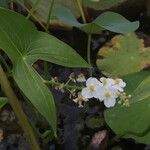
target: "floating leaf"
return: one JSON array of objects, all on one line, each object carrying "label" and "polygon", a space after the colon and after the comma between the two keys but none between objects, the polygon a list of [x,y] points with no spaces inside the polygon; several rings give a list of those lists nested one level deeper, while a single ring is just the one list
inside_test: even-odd
[{"label": "floating leaf", "polygon": [[44,60],[61,65],[69,67],[90,67],[71,47],[57,39],[45,33],[37,31],[34,25],[24,17],[12,11],[5,9],[0,8],[0,47],[6,52],[8,56],[11,60],[13,64],[13,76],[20,89],[22,90],[27,97],[40,113],[45,117],[52,127],[56,135],[56,112],[53,97],[49,89],[44,83],[43,79],[39,75],[34,69],[31,65],[39,59]]},{"label": "floating leaf", "polygon": [[[149,96],[145,97],[141,100],[140,101],[141,97],[137,97],[136,101],[132,99],[134,99],[134,94],[132,95],[134,92],[135,91],[140,92],[141,89],[138,91],[139,87],[143,86],[143,82],[144,84],[150,76],[150,72],[140,72],[136,74],[136,78],[134,79],[132,78],[135,74],[127,76],[126,79],[127,85],[128,87],[128,80],[130,84],[131,80],[134,87],[134,83],[135,81],[135,86],[134,88],[135,90],[132,89],[133,92],[131,93],[130,93],[132,96],[131,100],[130,101],[130,106],[128,107],[118,106],[111,109],[106,110],[105,113],[105,118],[106,122],[114,132],[124,138],[132,138],[136,140],[138,142],[148,144],[150,143],[150,116],[149,118],[150,110],[150,98]],[[135,80],[138,80],[138,76],[140,81],[142,76],[143,80],[140,84]],[[150,88],[150,84],[145,86]],[[147,77],[146,78],[146,79],[143,78]],[[145,89],[145,87],[142,88]],[[150,89],[149,92],[150,94]]]},{"label": "floating leaf", "polygon": [[93,22],[85,24],[82,24],[78,22],[72,13],[68,8],[64,7],[61,6],[53,10],[53,12],[52,16],[57,18],[61,20],[64,23],[70,26],[73,26],[78,28],[84,31],[84,32],[91,33],[96,33],[105,29],[106,29],[113,32],[120,33],[126,33],[134,31],[139,27],[139,23],[138,21],[132,22],[129,21],[125,18],[119,14],[112,12],[105,12],[97,17]]},{"label": "floating leaf", "polygon": [[8,100],[6,97],[0,97],[0,110],[2,108],[7,104]]},{"label": "floating leaf", "polygon": [[144,48],[144,43],[142,39],[138,39],[138,37],[133,33],[128,34],[124,35],[118,35],[113,38],[110,42],[99,50],[98,55],[99,56],[103,58],[104,59],[98,59],[97,61],[97,65],[98,67],[105,75],[113,77],[127,75],[127,74],[137,72],[141,70],[149,64],[150,64],[150,47]]},{"label": "floating leaf", "polygon": [[128,84],[127,85],[125,88],[126,93],[129,94],[134,93],[132,92],[136,90],[135,89],[140,85],[140,83],[150,75],[150,72],[148,71],[143,71],[141,72],[129,74],[123,77],[124,81]]},{"label": "floating leaf", "polygon": [[[134,102],[138,100],[139,101],[140,101],[147,98],[148,97],[150,97],[150,76],[149,77],[148,76],[145,80],[144,79],[141,83],[132,94],[133,98],[132,97],[132,102]],[[150,75],[150,72],[149,74]]]},{"label": "floating leaf", "polygon": [[86,7],[97,9],[97,10],[102,9],[107,9],[111,7],[115,6],[125,1],[126,0],[102,0],[96,1],[92,0],[94,1],[90,0],[83,0],[83,5]]}]

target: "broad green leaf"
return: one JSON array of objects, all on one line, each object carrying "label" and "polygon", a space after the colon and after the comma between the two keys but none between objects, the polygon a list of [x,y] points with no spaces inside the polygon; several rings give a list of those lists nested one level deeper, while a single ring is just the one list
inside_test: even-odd
[{"label": "broad green leaf", "polygon": [[[41,22],[46,23],[47,23],[47,20],[50,7],[52,0],[42,0],[39,4],[35,12],[33,13]],[[74,0],[55,0],[53,8],[54,9],[61,5],[62,6],[69,8],[77,19],[78,18],[80,17],[80,12],[76,1]],[[32,7],[35,2],[35,0],[14,0],[16,1],[20,1],[25,6],[29,9]],[[53,24],[56,25],[64,27],[66,27],[65,24],[64,24],[57,19],[51,19],[50,23],[53,25]]]},{"label": "broad green leaf", "polygon": [[148,65],[149,63],[150,65],[150,47],[144,48],[144,44],[143,40],[139,39],[138,38],[134,33],[129,33],[125,35],[118,35],[113,38],[110,42],[99,50],[98,55],[103,59],[98,59],[97,61],[97,65],[98,67],[105,75],[113,77],[126,75],[130,73],[138,72]]},{"label": "broad green leaf", "polygon": [[[150,116],[149,118],[150,110],[150,97],[145,97],[141,100],[139,101],[138,99],[135,101],[132,100],[132,97],[134,100],[134,95],[131,93],[130,93],[132,96],[130,104],[130,106],[128,107],[118,106],[111,109],[106,110],[105,113],[105,118],[106,122],[114,132],[124,138],[132,138],[136,140],[138,142],[148,144],[150,143]],[[134,82],[135,82],[135,86],[134,89],[136,89],[135,91],[147,80],[149,75],[150,75],[150,72],[140,72],[140,73],[129,75],[126,77],[127,87],[130,86],[132,80],[132,86],[134,86]],[[129,91],[133,91],[134,94],[134,92],[133,88],[130,88]],[[135,80],[139,80],[142,82],[140,83],[137,81]],[[135,75],[135,79],[134,80],[133,75]],[[141,81],[142,79],[143,77],[143,81]],[[150,89],[149,92],[150,94]]]},{"label": "broad green leaf", "polygon": [[120,15],[116,13],[112,12],[105,12],[97,17],[93,22],[85,24],[82,24],[78,22],[69,9],[61,6],[53,10],[53,17],[55,17],[59,19],[64,23],[70,26],[73,26],[78,28],[84,31],[85,32],[90,33],[96,33],[102,30],[106,29],[113,32],[120,33],[126,33],[134,31],[138,28],[139,24],[139,22],[138,21],[134,22],[131,22],[127,20],[127,19]]},{"label": "broad green leaf", "polygon": [[38,59],[48,61],[56,64],[61,65],[68,67],[90,67],[71,47],[63,42],[54,37],[43,32],[37,32],[35,36],[33,37],[32,42],[30,45],[30,50],[27,52],[25,57],[24,58],[31,64],[38,60]]},{"label": "broad green leaf", "polygon": [[6,97],[0,97],[0,110],[2,108],[7,104],[8,100]]},{"label": "broad green leaf", "polygon": [[[129,107],[118,107],[105,111],[105,118],[106,122],[115,133],[122,136],[122,137],[131,138],[135,138],[135,140],[138,138],[138,142],[149,144],[150,142],[150,130],[148,130],[150,126],[150,116],[149,118],[150,110],[150,97],[148,98],[143,100],[139,102],[133,104]],[[136,138],[134,137],[138,137]]]},{"label": "broad green leaf", "polygon": [[56,133],[56,112],[53,97],[47,86],[44,84],[43,80],[33,68],[32,64],[39,59],[44,60],[61,65],[69,67],[90,67],[71,47],[57,39],[45,33],[37,31],[34,25],[24,17],[12,11],[5,9],[0,8],[0,46],[7,54],[11,60],[13,64],[13,76],[20,89],[22,90],[27,97],[40,113],[45,117],[52,127],[54,132]]},{"label": "broad green leaf", "polygon": [[135,90],[132,94],[133,98],[132,97],[132,102],[134,102],[138,100],[139,101],[140,101],[147,98],[148,97],[150,97],[150,73],[149,71],[149,76],[143,81],[141,83]]},{"label": "broad green leaf", "polygon": [[[33,68],[27,64],[24,60],[20,59],[19,61],[19,65],[17,65],[13,71],[13,74],[17,83],[22,90],[26,95],[32,103],[39,111],[48,121],[51,125],[55,132],[56,130],[56,126],[55,105],[52,94],[51,93],[47,87],[46,87],[41,78]],[[24,80],[25,82],[21,81]]]},{"label": "broad green leaf", "polygon": [[86,7],[97,9],[97,10],[102,9],[107,9],[111,7],[115,6],[125,1],[126,0],[101,0],[97,1],[87,0],[83,0],[83,5]]},{"label": "broad green leaf", "polygon": [[135,89],[141,84],[139,83],[143,83],[141,82],[145,80],[143,79],[146,79],[149,75],[150,77],[150,72],[148,71],[142,71],[140,72],[129,74],[123,77],[123,79],[127,84],[126,88],[125,86],[125,92],[128,94],[134,93],[132,92],[136,90]]}]

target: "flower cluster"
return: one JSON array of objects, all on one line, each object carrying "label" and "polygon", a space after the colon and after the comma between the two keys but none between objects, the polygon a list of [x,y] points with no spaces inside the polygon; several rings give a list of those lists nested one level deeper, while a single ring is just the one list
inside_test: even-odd
[{"label": "flower cluster", "polygon": [[[92,98],[98,99],[100,102],[104,102],[104,105],[109,108],[115,106],[116,102],[116,100],[119,96],[118,103],[124,106],[129,106],[129,100],[131,97],[131,95],[126,95],[125,91],[124,93],[124,88],[126,85],[126,83],[121,79],[115,79],[103,77],[102,76],[99,80],[93,77],[91,77],[86,80],[85,74],[81,73],[77,76],[73,73],[71,73],[67,82],[65,83],[63,83],[59,82],[57,77],[51,79],[50,83],[54,85],[56,90],[62,91],[63,93],[66,88],[70,93],[69,98],[72,99],[73,97],[73,101],[79,105],[79,107],[83,107],[83,104],[88,101]],[[86,87],[83,87],[83,84],[86,83]],[[69,85],[70,82],[74,83],[72,84],[74,85]]]},{"label": "flower cluster", "polygon": [[94,98],[98,99],[100,102],[104,102],[104,105],[109,108],[109,107],[113,107],[116,103],[116,99],[124,90],[125,85],[126,87],[126,83],[121,79],[115,79],[107,78],[103,77],[98,80],[96,78],[90,77],[86,82],[86,87],[82,89],[81,94],[83,100],[84,98],[86,102],[88,100],[86,99]]}]

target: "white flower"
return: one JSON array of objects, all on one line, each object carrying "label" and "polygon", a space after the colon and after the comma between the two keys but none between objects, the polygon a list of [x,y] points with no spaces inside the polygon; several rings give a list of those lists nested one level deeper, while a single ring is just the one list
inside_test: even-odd
[{"label": "white flower", "polygon": [[86,82],[86,81],[85,77],[83,73],[80,73],[78,76],[77,80],[76,78],[77,82]]},{"label": "white flower", "polygon": [[126,83],[121,79],[118,79],[114,80],[114,83],[113,88],[117,89],[118,91],[123,92],[125,90],[123,89],[126,85]]},{"label": "white flower", "polygon": [[89,98],[88,99],[93,97],[96,98],[97,98],[97,93],[100,88],[101,86],[102,88],[102,84],[95,78],[90,77],[86,82],[86,87],[82,89],[81,95],[85,98]]},{"label": "white flower", "polygon": [[78,93],[78,97],[72,100],[76,103],[79,104],[79,107],[83,107],[83,102],[87,102],[89,100],[87,99],[86,99],[82,96],[80,92]]},{"label": "white flower", "polygon": [[104,87],[109,87],[113,85],[115,84],[113,83],[115,83],[113,79],[109,78],[101,77],[100,80],[102,83]]},{"label": "white flower", "polygon": [[105,88],[104,86],[100,91],[99,89],[98,97],[100,101],[104,101],[104,105],[109,108],[114,106],[116,102],[116,98],[118,97],[118,91],[115,89],[111,87]]}]

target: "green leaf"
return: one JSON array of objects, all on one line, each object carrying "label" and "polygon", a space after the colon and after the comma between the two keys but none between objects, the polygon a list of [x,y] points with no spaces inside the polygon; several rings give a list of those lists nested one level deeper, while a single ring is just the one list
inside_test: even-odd
[{"label": "green leaf", "polygon": [[143,40],[137,38],[136,34],[133,33],[129,34],[129,33],[125,35],[118,35],[114,37],[111,41],[99,50],[98,54],[102,59],[98,59],[97,61],[97,65],[100,70],[102,70],[103,73],[108,76],[114,77],[127,75],[127,74],[141,71],[141,70],[147,66],[147,64],[150,64],[150,47],[144,48],[144,44]]},{"label": "green leaf", "polygon": [[[37,19],[38,18],[41,22],[46,23],[47,21],[49,10],[52,0],[42,0],[38,6],[36,10],[36,11],[32,14],[35,15]],[[78,18],[80,17],[80,12],[77,4],[75,0],[55,0],[53,8],[55,9],[56,8],[61,5],[62,6],[69,8],[77,19]],[[35,0],[18,0],[22,2],[21,3],[29,9],[32,7],[35,2]],[[57,20],[59,19],[54,19],[52,17],[50,21],[51,25],[66,27],[63,23]]]},{"label": "green leaf", "polygon": [[143,81],[141,83],[135,90],[132,94],[133,98],[132,97],[132,102],[135,102],[140,101],[147,98],[148,97],[150,97],[150,74],[149,72],[149,76]]},{"label": "green leaf", "polygon": [[84,24],[79,23],[73,15],[71,11],[69,9],[62,6],[55,9],[54,10],[52,15],[57,18],[61,20],[64,23],[70,26],[73,26],[78,28],[84,31],[84,32],[91,33],[96,33],[102,30],[106,29],[113,32],[120,33],[126,33],[135,31],[139,26],[139,22],[138,21],[132,22],[128,21],[127,19],[120,15],[116,13],[112,12],[106,12],[98,16],[94,21],[90,23]]},{"label": "green leaf", "polygon": [[21,89],[26,96],[41,114],[45,117],[52,127],[55,134],[56,134],[56,113],[54,101],[53,97],[47,86],[45,85],[43,80],[33,68],[32,64],[39,59],[44,60],[61,65],[69,67],[90,67],[71,47],[57,39],[45,33],[37,31],[34,25],[24,17],[12,11],[5,9],[0,8],[0,46],[7,54],[11,60],[13,64],[13,76],[20,89]]},{"label": "green leaf", "polygon": [[[134,99],[134,94],[130,93],[132,96],[131,100],[130,101],[130,105],[129,107],[125,107],[117,105],[117,106],[111,109],[106,110],[104,114],[106,122],[114,132],[124,138],[132,138],[136,140],[138,142],[148,144],[150,143],[150,120],[149,116],[150,112],[150,96],[145,97],[141,100],[140,101],[141,97],[137,97],[136,101],[132,100]],[[149,78],[150,72],[140,72],[140,73],[129,75],[126,77],[127,89],[131,84],[131,80],[135,90],[132,88],[128,91],[133,91],[133,93],[139,89],[143,83],[146,83],[147,86],[145,86],[150,88],[150,84],[148,85],[146,81]],[[134,76],[132,75],[135,75],[135,79],[133,78]],[[150,89],[149,92],[147,91],[149,93],[150,93]],[[141,81],[141,83],[138,82]],[[143,82],[142,80],[143,77]],[[129,86],[128,84],[129,82]]]},{"label": "green leaf", "polygon": [[87,0],[83,0],[83,5],[86,7],[93,8],[98,10],[103,9],[107,9],[111,7],[115,6],[125,1],[126,0],[101,0],[97,1]]},{"label": "green leaf", "polygon": [[38,60],[38,59],[48,61],[53,63],[56,64],[68,67],[89,67],[91,66],[78,54],[68,45],[54,37],[43,32],[39,32],[32,38],[32,42],[30,45],[30,51],[27,52],[25,57],[24,58],[31,64]]},{"label": "green leaf", "polygon": [[2,108],[7,104],[8,100],[6,97],[0,97],[0,110]]},{"label": "green leaf", "polygon": [[150,74],[150,72],[148,71],[142,71],[140,72],[129,74],[123,77],[123,79],[127,84],[127,86],[125,88],[126,93],[129,94],[133,93],[134,90],[139,86],[142,81],[144,81],[144,79],[146,79]]}]

